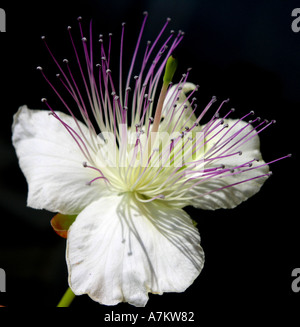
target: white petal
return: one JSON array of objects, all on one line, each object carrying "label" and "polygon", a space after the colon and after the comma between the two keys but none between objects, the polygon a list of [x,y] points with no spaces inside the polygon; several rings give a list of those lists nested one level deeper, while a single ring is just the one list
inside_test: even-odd
[{"label": "white petal", "polygon": [[161,294],[165,292],[181,292],[191,285],[202,269],[204,256],[200,243],[200,237],[198,231],[187,214],[183,210],[171,208],[157,202],[145,203],[138,202],[128,193],[121,196],[115,196],[104,198],[91,204],[79,215],[69,230],[67,246],[67,260],[69,272],[69,283],[71,288],[76,295],[87,294],[97,302],[108,305],[114,305],[120,302],[128,302],[136,306],[145,306],[148,299],[148,292]]},{"label": "white petal", "polygon": [[[195,198],[190,203],[195,207],[212,210],[220,208],[233,208],[258,192],[263,184],[266,180],[267,176],[259,178],[254,178],[269,173],[269,168],[262,159],[260,151],[260,144],[258,134],[243,144],[244,141],[255,134],[254,132],[246,136],[253,129],[250,125],[246,127],[247,123],[242,121],[227,119],[224,123],[229,125],[226,140],[236,135],[226,146],[227,149],[233,146],[227,153],[222,154],[225,148],[221,149],[213,157],[223,156],[231,153],[235,153],[241,151],[241,155],[237,154],[226,158],[221,158],[213,161],[210,165],[206,165],[205,168],[209,168],[215,166],[225,165],[226,169],[233,169],[246,163],[252,161],[252,167],[242,167],[235,169],[233,175],[229,171],[224,175],[232,175],[218,178],[213,178],[207,179],[200,183],[190,190],[188,195]],[[223,133],[219,135],[207,144],[205,158],[209,158],[209,154],[213,154],[213,145],[217,143]],[[220,129],[216,129],[212,134],[217,134]],[[233,145],[240,140],[242,140],[234,146]],[[259,161],[253,161],[254,159],[259,159]],[[230,187],[226,187],[233,184],[236,184]],[[253,179],[246,182],[242,181]],[[212,136],[212,135],[206,137],[208,138]]]},{"label": "white petal", "polygon": [[[97,172],[91,169],[84,168],[82,163],[86,160],[76,143],[59,121],[49,114],[49,112],[44,110],[31,110],[24,106],[22,106],[14,117],[13,132],[13,143],[15,147],[19,161],[20,166],[28,182],[28,197],[27,202],[28,206],[38,209],[46,209],[53,212],[60,212],[64,214],[77,214],[85,207],[107,191],[103,180],[98,181],[89,185],[85,184],[97,176]],[[68,125],[77,130],[73,119],[69,116],[62,113],[57,113]],[[86,126],[79,122],[82,129],[88,136],[88,130]]]}]

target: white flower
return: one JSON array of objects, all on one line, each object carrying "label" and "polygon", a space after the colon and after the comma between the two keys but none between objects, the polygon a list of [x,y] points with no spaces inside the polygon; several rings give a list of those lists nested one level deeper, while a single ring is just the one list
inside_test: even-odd
[{"label": "white flower", "polygon": [[[43,37],[44,41],[60,72],[58,77],[74,100],[81,116],[81,121],[75,117],[74,102],[69,104],[69,99],[62,96],[48,79],[40,66],[39,69],[68,111],[69,115],[53,110],[47,100],[43,99],[49,110],[31,110],[23,105],[14,117],[13,140],[21,168],[28,182],[28,207],[78,216],[68,231],[66,256],[69,274],[69,284],[75,295],[86,294],[101,304],[112,305],[125,301],[137,306],[144,306],[148,299],[148,293],[182,292],[191,285],[202,269],[204,261],[204,254],[200,244],[199,232],[188,215],[182,208],[188,205],[203,209],[233,208],[257,192],[269,175],[269,168],[260,155],[258,133],[271,124],[254,117],[251,123],[228,118],[234,110],[223,110],[224,100],[206,124],[202,124],[204,116],[216,100],[215,96],[197,117],[194,94],[199,88],[188,81],[189,69],[182,77],[178,84],[169,87],[165,79],[160,97],[157,101],[155,95],[168,59],[182,38],[184,33],[171,34],[158,52],[154,53],[159,36],[151,46],[148,41],[138,77],[132,77],[146,19],[145,15],[125,87],[122,86],[122,64],[124,23],[122,27],[120,71],[119,85],[115,86],[110,68],[110,54],[105,49],[100,35],[100,49],[101,65],[94,65],[92,46],[83,35],[80,19],[79,23],[87,67],[87,76],[83,69],[71,33],[68,27],[86,92],[85,96],[81,95],[78,85],[73,76],[68,60],[64,60],[65,70],[57,62]],[[251,111],[242,118],[254,115]],[[169,19],[163,27],[162,33],[168,25]]]}]

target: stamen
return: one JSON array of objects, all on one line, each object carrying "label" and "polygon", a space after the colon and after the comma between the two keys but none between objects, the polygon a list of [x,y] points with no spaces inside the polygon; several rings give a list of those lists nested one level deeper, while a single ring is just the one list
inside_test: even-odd
[{"label": "stamen", "polygon": [[108,183],[108,180],[104,177],[100,177],[102,176],[98,177],[97,177],[88,182],[86,182],[86,185],[90,186],[91,184],[97,180],[101,179],[105,179]]},{"label": "stamen", "polygon": [[66,129],[72,137],[85,157],[92,161],[93,161],[88,148],[83,139],[79,136],[77,132],[67,124],[56,114],[52,108],[48,103],[46,98],[42,98],[42,102],[46,104],[49,109],[52,113],[52,114],[58,121],[62,123],[62,124]]},{"label": "stamen", "polygon": [[135,196],[137,200],[144,203],[151,202],[155,200],[160,200],[158,199],[162,200],[166,198],[165,197],[163,194],[159,194],[159,195],[152,197],[154,198],[147,199],[143,199],[139,197],[137,193],[135,193]]},{"label": "stamen", "polygon": [[[178,205],[184,204],[191,199],[185,193],[200,183],[242,174],[288,157],[290,155],[265,163],[256,164],[257,158],[249,159],[245,154],[245,159],[236,157],[243,155],[241,150],[244,144],[276,121],[260,121],[260,117],[254,118],[240,128],[239,123],[255,113],[251,111],[229,127],[225,119],[235,110],[233,108],[221,115],[221,110],[230,99],[223,100],[204,127],[198,129],[203,133],[199,138],[194,136],[195,128],[201,124],[204,116],[217,100],[214,96],[193,122],[191,120],[197,109],[195,94],[199,89],[199,85],[187,95],[183,103],[179,102],[191,69],[189,68],[183,73],[177,86],[171,89],[173,76],[176,69],[176,60],[171,56],[185,34],[181,31],[175,34],[172,30],[162,42],[162,36],[171,20],[167,18],[153,43],[147,40],[141,64],[138,70],[136,61],[147,19],[149,13],[145,12],[132,57],[125,86],[123,88],[123,64],[125,32],[125,23],[122,23],[119,53],[119,81],[114,83],[110,66],[114,40],[111,33],[108,34],[108,47],[105,46],[103,35],[99,35],[99,62],[95,66],[93,57],[92,26],[90,21],[89,34],[84,34],[81,24],[82,18],[77,18],[79,26],[82,49],[85,61],[83,65],[73,39],[71,26],[67,27],[82,82],[87,93],[83,96],[71,70],[72,62],[63,59],[64,66],[58,63],[47,44],[44,36],[41,37],[49,53],[59,70],[56,76],[78,108],[84,122],[88,128],[89,136],[82,132],[78,121],[64,97],[46,76],[41,65],[37,68],[66,108],[76,123],[75,129],[64,122],[49,105],[46,98],[41,99],[50,110],[50,114],[60,122],[72,137],[84,155],[85,161],[81,165],[96,172],[95,177],[86,184],[90,185],[100,179],[106,180],[106,184],[119,192],[129,191],[134,192],[137,201],[150,202],[155,200],[178,201]],[[108,139],[103,137],[100,145],[97,141],[99,132],[113,133],[114,139],[119,157],[116,169],[99,169],[96,164],[98,150],[102,156],[103,141],[108,144]],[[156,145],[154,135],[160,128],[166,131],[176,133],[168,143]],[[131,131],[136,133],[134,143],[129,148],[127,142],[127,110],[131,108]],[[231,184],[204,194],[199,197],[258,178],[270,176],[268,173]],[[157,98],[156,94],[163,74],[163,83],[157,104],[152,103]],[[239,160],[234,164],[225,166],[221,161],[230,158],[234,161],[235,157]],[[162,109],[167,93],[171,92],[168,103],[164,105],[166,110],[162,121]],[[198,151],[204,154],[198,157]],[[94,69],[98,75],[95,79]],[[97,124],[95,129],[92,120]],[[103,158],[108,162],[110,158]]]}]

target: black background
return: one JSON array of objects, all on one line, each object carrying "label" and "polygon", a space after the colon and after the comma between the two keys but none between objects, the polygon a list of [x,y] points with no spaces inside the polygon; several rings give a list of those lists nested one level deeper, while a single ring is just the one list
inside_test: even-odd
[{"label": "black background", "polygon": [[42,308],[55,307],[67,287],[67,273],[64,255],[65,241],[57,236],[50,227],[49,222],[53,214],[43,211],[37,211],[26,207],[27,186],[11,143],[11,129],[12,117],[20,105],[26,104],[31,108],[43,108],[40,98],[45,97],[55,100],[55,96],[35,68],[39,65],[50,69],[54,66],[40,39],[40,35],[46,35],[59,60],[71,57],[71,49],[66,28],[69,24],[77,28],[77,16],[82,15],[87,28],[90,19],[93,19],[95,35],[112,33],[117,50],[114,54],[117,61],[121,22],[126,21],[126,52],[131,56],[145,9],[150,13],[143,41],[153,40],[168,16],[172,18],[170,29],[185,31],[185,37],[177,52],[179,63],[178,72],[183,73],[187,67],[193,67],[189,80],[200,85],[197,108],[203,108],[214,94],[220,101],[230,97],[230,106],[236,108],[235,119],[253,109],[261,118],[276,119],[277,123],[261,134],[261,148],[265,162],[292,152],[293,157],[272,165],[273,176],[267,181],[259,193],[233,210],[204,211],[191,208],[185,209],[198,224],[206,257],[204,269],[193,285],[183,294],[151,295],[146,309],[138,309],[126,304],[110,307],[101,306],[83,295],[75,299],[71,308],[93,308],[97,312],[100,326],[105,312],[136,312],[140,314],[151,311],[194,311],[196,321],[200,323],[205,315],[212,321],[218,317],[234,320],[242,311],[244,319],[261,319],[260,313],[269,320],[281,314],[289,319],[293,315],[293,307],[300,303],[300,293],[292,293],[291,286],[293,269],[300,266],[299,215],[298,211],[299,181],[298,141],[300,101],[300,33],[294,33],[291,28],[292,21],[291,12],[297,5],[297,1],[216,1],[202,0],[168,1],[150,0],[146,1],[90,0],[73,2],[53,0],[44,2],[1,2],[1,7],[6,10],[7,32],[0,34],[0,158],[0,267],[6,270],[7,278],[7,293],[0,293],[1,302],[9,307],[38,307]]}]

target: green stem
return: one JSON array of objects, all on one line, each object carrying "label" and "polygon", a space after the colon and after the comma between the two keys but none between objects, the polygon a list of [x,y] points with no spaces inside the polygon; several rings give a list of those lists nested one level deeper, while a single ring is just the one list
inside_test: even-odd
[{"label": "green stem", "polygon": [[75,297],[75,295],[69,287],[61,299],[57,306],[58,307],[69,307]]}]

